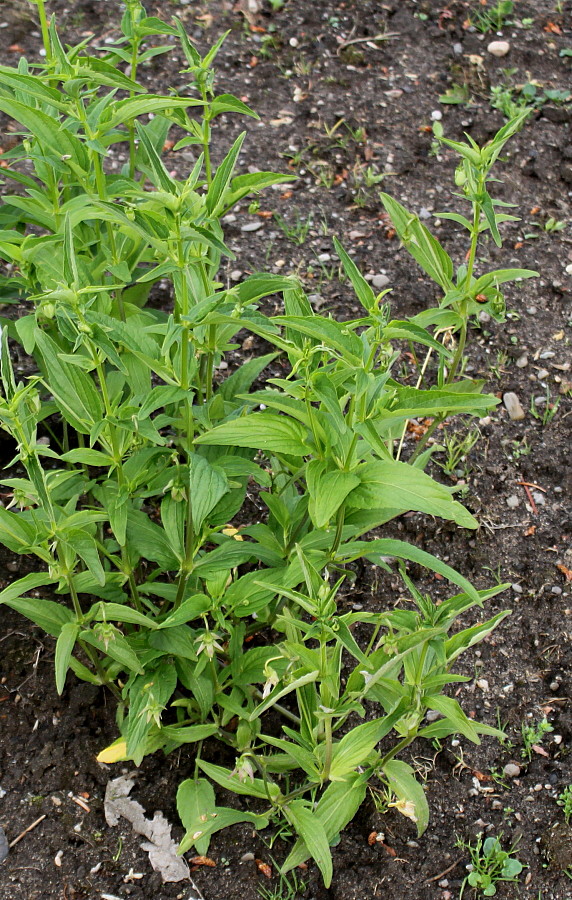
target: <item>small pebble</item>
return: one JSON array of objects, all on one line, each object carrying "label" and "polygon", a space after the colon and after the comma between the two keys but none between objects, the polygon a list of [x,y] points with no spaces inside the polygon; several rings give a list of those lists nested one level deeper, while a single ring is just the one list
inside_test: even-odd
[{"label": "small pebble", "polygon": [[551,587],[551,592],[556,595],[561,595],[562,593],[562,589],[559,585],[555,585]]},{"label": "small pebble", "polygon": [[531,315],[535,315],[537,313],[537,309],[535,306],[531,306],[527,308],[527,312]]},{"label": "small pebble", "polygon": [[567,274],[572,275],[572,263],[565,267],[565,270]]},{"label": "small pebble", "polygon": [[520,498],[516,495],[511,495],[506,498],[506,502],[507,506],[511,509],[516,509],[520,504]]},{"label": "small pebble", "polygon": [[558,691],[560,688],[560,683],[557,681],[552,681],[549,686],[551,691],[556,692],[554,691]]},{"label": "small pebble", "polygon": [[386,275],[382,274],[378,274],[373,277],[371,282],[374,288],[378,290],[382,289],[388,285],[390,280]]},{"label": "small pebble", "polygon": [[526,354],[523,354],[516,362],[516,366],[519,368],[525,368],[528,364],[528,358]]},{"label": "small pebble", "polygon": [[431,217],[431,213],[426,207],[422,207],[419,212],[419,218],[422,219],[430,219]]},{"label": "small pebble", "polygon": [[537,371],[537,376],[538,380],[542,380],[546,379],[549,375],[549,371],[546,369],[542,368]]},{"label": "small pebble", "polygon": [[562,743],[562,735],[558,734],[552,736],[554,737],[552,738],[553,742],[559,745]]},{"label": "small pebble", "polygon": [[524,411],[517,395],[512,392],[508,392],[503,395],[503,402],[509,414],[510,419],[514,421],[519,421],[524,419],[525,415]]},{"label": "small pebble", "polygon": [[486,324],[490,323],[491,319],[491,315],[487,312],[485,310],[481,310],[478,317],[481,324]]},{"label": "small pebble", "polygon": [[403,91],[400,89],[392,89],[385,92],[384,92],[387,97],[394,100],[399,99],[403,95]]},{"label": "small pebble", "polygon": [[556,353],[553,351],[548,350],[542,352],[539,357],[541,359],[550,359],[555,357]]},{"label": "small pebble", "polygon": [[463,47],[461,43],[455,43],[453,46],[453,52],[458,56],[462,55],[463,51]]},{"label": "small pebble", "polygon": [[521,585],[517,583],[515,583],[510,586],[514,593],[521,594],[523,593],[523,589]]},{"label": "small pebble", "polygon": [[443,115],[441,111],[439,110],[435,110],[431,112],[431,119],[434,121],[439,121],[442,119]]},{"label": "small pebble", "polygon": [[325,252],[320,254],[319,254],[317,258],[319,262],[329,262],[331,259],[331,254]]},{"label": "small pebble", "polygon": [[544,494],[540,492],[536,491],[532,491],[532,496],[536,504],[540,506],[545,505],[546,499]]},{"label": "small pebble", "polygon": [[238,282],[241,278],[243,274],[244,273],[240,270],[236,269],[230,273],[230,279],[235,282]]},{"label": "small pebble", "polygon": [[250,852],[246,852],[241,856],[241,860],[242,862],[246,862],[253,861],[255,858],[254,853]]},{"label": "small pebble", "polygon": [[487,692],[489,691],[489,683],[487,679],[482,678],[482,679],[477,679],[476,684],[482,691]]},{"label": "small pebble", "polygon": [[240,227],[242,232],[254,232],[262,228],[265,224],[261,221],[257,221],[248,223]]},{"label": "small pebble", "polygon": [[510,44],[506,41],[491,41],[487,47],[487,51],[492,55],[499,58],[506,56],[510,50]]},{"label": "small pebble", "polygon": [[510,778],[515,778],[519,776],[521,772],[521,770],[519,766],[513,763],[509,763],[504,766],[503,770],[503,774]]},{"label": "small pebble", "polygon": [[298,47],[299,46],[299,42],[297,38],[293,37],[289,39],[289,45],[294,48]]}]

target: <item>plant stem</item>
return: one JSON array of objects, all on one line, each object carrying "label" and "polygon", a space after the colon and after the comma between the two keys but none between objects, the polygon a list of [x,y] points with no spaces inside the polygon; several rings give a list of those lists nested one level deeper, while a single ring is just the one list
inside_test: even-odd
[{"label": "plant stem", "polygon": [[51,43],[49,33],[49,29],[45,7],[45,0],[36,0],[41,29],[43,45],[46,53],[46,59],[49,66],[53,66],[53,57]]}]

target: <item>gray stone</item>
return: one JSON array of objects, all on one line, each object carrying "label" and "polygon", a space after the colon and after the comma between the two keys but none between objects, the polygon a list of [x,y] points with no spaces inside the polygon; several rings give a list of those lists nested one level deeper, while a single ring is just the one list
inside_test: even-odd
[{"label": "gray stone", "polygon": [[519,776],[521,771],[520,767],[513,763],[508,763],[503,767],[503,772],[507,777],[511,778],[515,778]]},{"label": "gray stone", "polygon": [[511,509],[516,509],[520,504],[520,498],[516,495],[510,495],[506,500],[507,506]]},{"label": "gray stone", "polygon": [[500,40],[501,41],[493,41],[488,44],[487,49],[488,53],[496,57],[500,58],[506,56],[510,50],[510,46],[509,42]]},{"label": "gray stone", "polygon": [[373,277],[371,281],[373,287],[377,289],[377,290],[381,290],[386,287],[389,283],[390,279],[386,275],[382,274],[378,274]]},{"label": "gray stone", "polygon": [[525,419],[525,414],[518,397],[514,392],[508,392],[503,395],[503,402],[509,414],[510,419],[514,421],[519,421]]},{"label": "gray stone", "polygon": [[260,229],[264,226],[264,221],[257,221],[248,223],[240,227],[242,232],[254,232]]},{"label": "gray stone", "polygon": [[526,354],[523,354],[516,362],[516,366],[519,368],[525,368],[528,364],[528,358]]}]

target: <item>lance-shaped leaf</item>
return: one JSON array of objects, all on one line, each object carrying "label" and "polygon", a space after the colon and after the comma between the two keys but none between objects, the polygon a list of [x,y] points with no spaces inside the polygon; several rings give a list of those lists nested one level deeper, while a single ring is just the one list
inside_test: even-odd
[{"label": "lance-shaped leaf", "polygon": [[227,421],[197,438],[195,443],[225,446],[232,446],[264,450],[268,452],[296,456],[303,456],[311,452],[306,440],[307,430],[298,422],[286,417],[264,412],[255,412],[242,417]]},{"label": "lance-shaped leaf", "polygon": [[384,765],[383,770],[390,787],[398,799],[395,806],[401,813],[416,823],[418,836],[422,835],[427,828],[429,817],[429,809],[425,793],[421,784],[416,780],[413,768],[401,760],[392,759]]},{"label": "lance-shaped leaf", "polygon": [[47,384],[61,413],[68,423],[82,434],[89,434],[92,428],[103,419],[103,407],[101,397],[90,377],[79,368],[60,359],[60,350],[57,344],[44,332],[38,329],[36,333],[36,343],[42,355],[47,376]]},{"label": "lance-shaped leaf", "polygon": [[294,827],[297,833],[303,840],[309,852],[316,862],[321,872],[326,890],[330,886],[333,873],[333,866],[329,843],[323,824],[310,808],[304,800],[295,800],[284,806],[284,813],[286,817]]},{"label": "lance-shaped leaf", "polygon": [[78,636],[80,626],[75,622],[69,622],[63,625],[56,643],[55,656],[55,669],[56,687],[58,694],[62,694],[72,653]]},{"label": "lance-shaped leaf", "polygon": [[461,504],[454,500],[449,489],[433,480],[430,476],[418,469],[402,462],[381,460],[362,464],[354,472],[360,478],[361,484],[348,495],[347,502],[350,507],[366,509],[380,509],[413,510],[452,520],[463,527],[478,528],[478,522]]}]

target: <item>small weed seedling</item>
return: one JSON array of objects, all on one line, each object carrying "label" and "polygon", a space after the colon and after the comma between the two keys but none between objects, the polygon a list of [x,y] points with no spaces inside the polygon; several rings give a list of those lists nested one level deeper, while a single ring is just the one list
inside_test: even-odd
[{"label": "small weed seedling", "polygon": [[562,807],[565,820],[568,825],[572,818],[572,784],[569,784],[560,794],[557,801],[558,805]]},{"label": "small weed seedling", "polygon": [[477,8],[470,13],[470,19],[472,24],[482,33],[487,33],[495,31],[500,31],[507,22],[508,17],[511,15],[514,9],[514,4],[513,0],[498,0],[494,6]]},{"label": "small weed seedling", "polygon": [[465,463],[464,472],[465,476],[469,474],[471,467],[465,462],[466,458],[481,436],[479,429],[475,427],[462,433],[445,434],[442,449],[445,453],[446,457],[444,461],[439,463],[445,473],[450,476],[458,469],[461,463]]},{"label": "small weed seedling", "polygon": [[257,891],[262,900],[297,900],[302,895],[306,888],[306,882],[298,878],[298,874],[294,871],[289,874],[279,874],[279,884],[272,888],[261,885],[257,886]]},{"label": "small weed seedling", "polygon": [[303,219],[298,210],[296,210],[294,222],[289,222],[278,213],[274,213],[274,220],[280,229],[291,243],[300,246],[304,244],[307,238],[309,231],[313,224],[313,220],[311,216]]},{"label": "small weed seedling", "polygon": [[522,723],[521,730],[523,745],[521,752],[522,758],[530,762],[535,745],[541,745],[545,735],[553,731],[553,728],[545,716],[541,721],[535,724]]},{"label": "small weed seedling", "polygon": [[501,840],[502,834],[498,837],[490,836],[483,841],[483,837],[480,833],[475,844],[459,839],[455,845],[461,849],[468,851],[471,862],[467,867],[470,871],[462,883],[459,900],[462,900],[466,885],[472,887],[476,896],[489,897],[494,896],[497,891],[497,885],[502,882],[516,883],[523,868],[522,863],[514,856],[516,845],[512,846],[508,851],[502,849]]},{"label": "small weed seedling", "polygon": [[546,398],[539,398],[531,397],[530,410],[531,415],[536,419],[541,422],[542,426],[547,426],[554,418],[558,410],[560,403],[560,397],[553,402],[551,396],[549,387],[546,388]]}]

